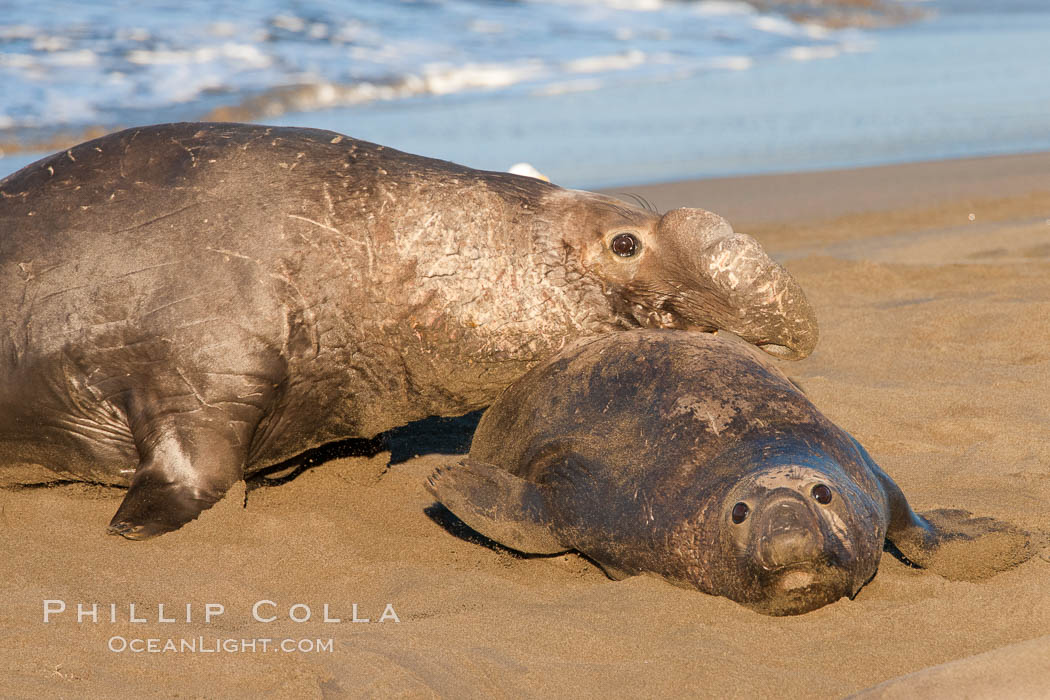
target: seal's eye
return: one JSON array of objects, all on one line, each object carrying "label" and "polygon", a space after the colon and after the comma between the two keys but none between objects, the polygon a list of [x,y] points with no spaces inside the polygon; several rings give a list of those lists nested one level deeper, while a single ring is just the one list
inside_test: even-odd
[{"label": "seal's eye", "polygon": [[832,501],[832,492],[830,488],[823,484],[818,484],[813,487],[811,493],[814,499],[819,503],[826,505]]},{"label": "seal's eye", "polygon": [[639,247],[638,240],[632,235],[628,233],[620,233],[613,238],[610,245],[612,251],[620,257],[630,257],[636,254]]},{"label": "seal's eye", "polygon": [[742,523],[748,516],[750,509],[744,502],[739,502],[733,507],[731,517],[733,523],[738,524]]}]

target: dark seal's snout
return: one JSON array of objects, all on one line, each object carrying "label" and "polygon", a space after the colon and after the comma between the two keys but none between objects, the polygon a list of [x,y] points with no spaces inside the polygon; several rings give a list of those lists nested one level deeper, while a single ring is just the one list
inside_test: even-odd
[{"label": "dark seal's snout", "polygon": [[751,605],[766,614],[789,615],[805,613],[856,593],[850,553],[829,526],[827,512],[821,512],[819,505],[808,503],[801,494],[789,489],[776,489],[756,510],[752,531],[753,563],[762,594]]},{"label": "dark seal's snout", "polygon": [[796,464],[770,465],[739,484],[727,495],[724,528],[739,565],[735,587],[740,593],[738,601],[760,612],[773,615],[795,615],[811,611],[845,597],[853,598],[874,573],[881,548],[881,533],[868,533],[857,528],[856,523],[865,521],[857,509],[868,510],[861,493],[829,463],[818,468]]},{"label": "dark seal's snout", "polygon": [[819,522],[809,507],[799,499],[788,496],[766,505],[764,509],[764,522],[760,523],[756,551],[757,560],[764,569],[773,570],[795,565],[817,562],[825,557],[825,541]]}]

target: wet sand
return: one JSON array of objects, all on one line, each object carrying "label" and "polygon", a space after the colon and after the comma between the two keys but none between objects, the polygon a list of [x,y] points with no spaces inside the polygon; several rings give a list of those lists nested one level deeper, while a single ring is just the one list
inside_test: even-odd
[{"label": "wet sand", "polygon": [[[84,484],[0,492],[0,679],[6,697],[330,697],[371,695],[520,697],[626,695],[837,698],[880,684],[877,697],[988,695],[1050,687],[1046,655],[1050,630],[1050,440],[1050,154],[672,184],[631,189],[662,208],[686,204],[717,210],[783,260],[803,285],[820,318],[822,339],[810,359],[782,365],[829,417],[854,434],[904,490],[915,509],[961,508],[1012,522],[1035,533],[1035,557],[1020,566],[977,583],[949,581],[884,556],[877,575],[856,597],[795,618],[767,618],[732,603],[641,576],[616,583],[577,555],[525,559],[466,539],[422,487],[427,474],[468,448],[472,421],[431,422],[398,431],[376,455],[337,458],[278,484],[237,491],[184,530],[147,542],[130,542],[103,534],[123,492]],[[197,651],[132,651],[152,639],[156,649],[192,642]],[[97,621],[77,620],[77,604],[97,607]],[[45,600],[67,608],[44,622]],[[207,605],[223,605],[224,612],[205,619]],[[307,650],[286,653],[282,639]]]}]

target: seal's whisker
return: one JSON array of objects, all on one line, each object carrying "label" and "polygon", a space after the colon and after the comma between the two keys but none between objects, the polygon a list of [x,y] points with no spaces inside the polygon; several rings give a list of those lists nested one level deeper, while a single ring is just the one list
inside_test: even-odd
[{"label": "seal's whisker", "polygon": [[600,208],[614,213],[626,219],[633,224],[640,225],[645,222],[645,218],[637,211],[625,205],[620,205],[612,201],[602,200],[595,204]]}]

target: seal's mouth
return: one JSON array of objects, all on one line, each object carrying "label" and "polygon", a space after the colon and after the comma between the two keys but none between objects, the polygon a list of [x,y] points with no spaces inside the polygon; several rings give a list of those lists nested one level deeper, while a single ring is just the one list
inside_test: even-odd
[{"label": "seal's mouth", "polygon": [[[711,324],[694,324],[686,322],[680,315],[666,308],[653,308],[636,302],[629,305],[629,318],[642,328],[656,328],[682,330],[715,334],[719,331],[718,327]],[[749,341],[765,352],[779,359],[792,360],[801,359],[805,354],[785,345],[773,342]]]},{"label": "seal's mouth", "polygon": [[804,569],[793,568],[791,570],[783,572],[778,582],[778,587],[782,590],[790,591],[807,587],[813,584],[816,578],[814,572]]},{"label": "seal's mouth", "polygon": [[764,572],[760,586],[764,594],[761,598],[750,602],[748,606],[765,614],[777,616],[805,614],[843,598],[853,599],[861,586],[853,584],[850,573],[844,568],[827,563],[812,563],[780,566],[776,570]]},{"label": "seal's mouth", "polygon": [[793,360],[802,359],[805,355],[797,350],[777,343],[759,343],[758,347],[765,352],[780,359]]},{"label": "seal's mouth", "polygon": [[630,317],[642,328],[657,328],[682,330],[711,333],[717,333],[718,328],[708,324],[699,325],[687,323],[683,318],[674,312],[665,308],[652,308],[639,303],[632,303],[629,308]]}]

